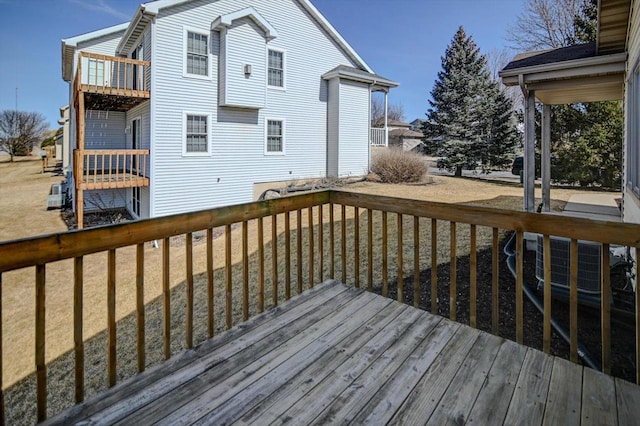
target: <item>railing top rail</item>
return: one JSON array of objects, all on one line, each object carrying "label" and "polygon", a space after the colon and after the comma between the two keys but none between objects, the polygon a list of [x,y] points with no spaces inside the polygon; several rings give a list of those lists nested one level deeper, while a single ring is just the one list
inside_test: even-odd
[{"label": "railing top rail", "polygon": [[0,272],[8,271],[22,268],[76,257],[174,236],[282,213],[329,203],[329,191],[317,191],[284,198],[243,204],[202,211],[143,220],[115,225],[110,225],[84,230],[78,230],[0,243]]},{"label": "railing top rail", "polygon": [[358,193],[341,190],[332,190],[330,196],[330,203],[341,204],[372,209],[462,223],[564,237],[610,244],[636,247],[640,246],[640,224],[612,222],[564,216],[552,214],[529,213],[520,211],[455,204],[440,203]]},{"label": "railing top rail", "polygon": [[324,190],[272,200],[237,205],[196,212],[151,219],[78,231],[73,231],[0,243],[0,272],[76,257],[206,229],[329,203],[346,205],[462,223],[565,237],[635,247],[640,246],[640,225],[602,221],[553,215],[546,215],[493,208],[431,202],[357,193],[341,190]]},{"label": "railing top rail", "polygon": [[85,156],[90,155],[105,155],[126,154],[149,154],[151,150],[147,149],[98,149],[86,150],[87,149],[79,151],[85,154]]},{"label": "railing top rail", "polygon": [[97,59],[114,62],[118,62],[131,64],[145,66],[150,66],[150,63],[151,62],[137,59],[133,59],[122,57],[113,56],[83,51],[84,52],[80,52],[80,56],[93,59]]}]

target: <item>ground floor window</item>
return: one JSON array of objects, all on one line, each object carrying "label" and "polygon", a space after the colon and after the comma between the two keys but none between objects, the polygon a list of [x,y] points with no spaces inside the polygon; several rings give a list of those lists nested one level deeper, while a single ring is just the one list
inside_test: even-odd
[{"label": "ground floor window", "polygon": [[266,119],[266,141],[265,152],[268,154],[280,154],[284,153],[284,120]]},{"label": "ground floor window", "polygon": [[185,114],[185,137],[184,154],[207,154],[209,151],[208,140],[209,142],[209,132],[208,115],[188,114]]}]

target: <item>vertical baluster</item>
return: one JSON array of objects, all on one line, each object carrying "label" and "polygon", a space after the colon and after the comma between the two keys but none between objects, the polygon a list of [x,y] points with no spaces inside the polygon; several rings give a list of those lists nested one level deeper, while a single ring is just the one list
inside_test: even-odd
[{"label": "vertical baluster", "polygon": [[137,316],[137,350],[138,372],[144,371],[145,367],[145,323],[144,300],[144,243],[139,243],[136,247],[136,294]]},{"label": "vertical baluster", "polygon": [[[93,157],[93,179],[94,183],[97,183],[98,181],[98,154],[95,150],[94,152]],[[102,184],[102,177],[100,177],[100,181]]]},{"label": "vertical baluster", "polygon": [[414,215],[414,280],[413,291],[414,307],[417,308],[419,307],[420,297],[420,265],[419,242],[419,217]]},{"label": "vertical baluster", "polygon": [[264,249],[264,221],[262,216],[258,220],[258,310],[261,314],[264,310],[264,286],[265,280]]},{"label": "vertical baluster", "polygon": [[331,270],[330,278],[335,280],[335,231],[334,208],[334,204],[330,202],[329,207],[330,234],[330,255],[331,267],[330,272]]},{"label": "vertical baluster", "polygon": [[44,264],[36,265],[36,301],[35,336],[36,385],[37,395],[37,418],[38,422],[45,421],[47,414],[47,369],[45,361],[45,294],[46,268]]},{"label": "vertical baluster", "polygon": [[227,224],[225,227],[225,283],[226,287],[225,298],[225,308],[226,326],[229,330],[232,326],[232,276],[232,246],[231,225]]},{"label": "vertical baluster", "polygon": [[570,246],[570,361],[577,363],[578,361],[578,290],[577,286],[578,268],[578,245],[576,239],[571,239]]},{"label": "vertical baluster", "polygon": [[162,261],[163,265],[163,352],[165,361],[171,357],[171,349],[170,345],[171,341],[171,324],[170,289],[170,238],[164,238],[163,243]]},{"label": "vertical baluster", "polygon": [[277,306],[278,302],[278,259],[277,252],[278,254],[277,245],[277,215],[273,214],[272,217],[272,301],[274,306]]},{"label": "vertical baluster", "polygon": [[207,229],[206,244],[207,268],[207,318],[208,334],[209,338],[213,337],[215,328],[214,327],[214,273],[213,250],[213,229]]},{"label": "vertical baluster", "polygon": [[367,287],[369,291],[373,291],[373,212],[371,209],[367,209],[367,273]]},{"label": "vertical baluster", "polygon": [[3,338],[3,328],[2,303],[3,299],[2,294],[2,274],[0,271],[0,424],[5,425],[5,410],[3,380],[3,346],[2,342]]},{"label": "vertical baluster", "polygon": [[108,179],[109,182],[113,182],[112,174],[113,172],[113,154],[110,152],[107,153],[109,160]]},{"label": "vertical baluster", "polygon": [[498,228],[493,228],[492,245],[492,333],[495,335],[499,335],[499,232]]},{"label": "vertical baluster", "polygon": [[341,255],[342,277],[342,282],[346,284],[347,280],[346,245],[346,207],[343,203],[341,206]]},{"label": "vertical baluster", "polygon": [[117,352],[116,345],[116,250],[111,248],[108,252],[108,267],[107,294],[108,316],[108,381],[109,387],[115,386],[117,377],[116,364],[116,356]]},{"label": "vertical baluster", "polygon": [[450,222],[450,319],[455,321],[457,317],[457,265],[456,242],[456,222]]},{"label": "vertical baluster", "polygon": [[318,213],[318,249],[320,258],[319,259],[319,282],[323,282],[324,278],[324,244],[323,217],[323,213],[324,205],[320,205]]},{"label": "vertical baluster", "polygon": [[[635,321],[636,343],[636,383],[640,385],[640,291],[635,290]],[[640,246],[635,248],[636,258],[636,262],[640,254]],[[1,282],[0,285],[1,288]]]},{"label": "vertical baluster", "polygon": [[601,320],[602,342],[602,371],[607,374],[611,374],[611,342],[610,338],[611,334],[610,323],[610,294],[611,290],[610,283],[610,271],[609,244],[602,244],[601,251]]},{"label": "vertical baluster", "polygon": [[477,252],[476,225],[472,224],[470,226],[470,327],[477,328]]},{"label": "vertical baluster", "polygon": [[355,287],[358,288],[360,287],[360,246],[359,241],[360,237],[359,230],[360,225],[359,218],[359,211],[358,207],[354,207],[354,271]]},{"label": "vertical baluster", "polygon": [[314,287],[314,230],[313,211],[313,207],[308,207],[308,233],[309,255],[309,265],[308,269],[309,283],[308,285],[312,288]]},{"label": "vertical baluster", "polygon": [[543,235],[543,258],[544,280],[544,292],[543,297],[544,301],[543,330],[543,351],[550,354],[551,344],[551,247],[549,235]]},{"label": "vertical baluster", "polygon": [[185,325],[186,329],[185,336],[185,342],[188,349],[193,348],[193,315],[194,293],[193,270],[193,236],[191,232],[186,234],[186,312]]},{"label": "vertical baluster", "polygon": [[243,320],[245,321],[249,319],[249,267],[248,244],[248,222],[243,220],[242,225],[242,253],[243,275]]},{"label": "vertical baluster", "polygon": [[290,212],[286,211],[284,216],[285,226],[285,298],[288,300],[291,294],[291,249],[290,216]]},{"label": "vertical baluster", "polygon": [[83,334],[83,257],[74,257],[74,346],[75,368],[75,404],[81,403],[84,399],[84,357]]},{"label": "vertical baluster", "polygon": [[302,291],[302,230],[302,213],[299,208],[296,213],[297,223],[296,221],[297,231],[296,235],[297,239],[297,251],[296,255],[297,263],[297,291],[299,295]]},{"label": "vertical baluster", "polygon": [[432,218],[431,221],[431,314],[438,314],[438,289],[437,266],[437,220]]},{"label": "vertical baluster", "polygon": [[387,212],[382,210],[382,295],[387,298],[388,292],[388,235]]},{"label": "vertical baluster", "polygon": [[403,303],[404,301],[404,293],[403,260],[403,217],[401,213],[398,213],[397,216],[397,298],[398,302]]},{"label": "vertical baluster", "polygon": [[523,257],[523,248],[524,240],[522,231],[517,231],[516,242],[516,342],[523,345],[523,282],[524,276]]}]

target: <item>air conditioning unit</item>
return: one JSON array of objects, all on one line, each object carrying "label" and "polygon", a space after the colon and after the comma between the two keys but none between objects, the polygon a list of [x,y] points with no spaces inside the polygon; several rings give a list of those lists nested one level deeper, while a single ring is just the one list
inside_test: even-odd
[{"label": "air conditioning unit", "polygon": [[[587,241],[578,241],[578,271],[577,284],[579,292],[595,295],[601,294],[601,244]],[[551,255],[551,285],[565,289],[563,290],[569,291],[570,285],[570,239],[559,237],[550,237]],[[540,283],[544,283],[544,267],[543,236],[537,236],[536,263],[536,277]]]}]

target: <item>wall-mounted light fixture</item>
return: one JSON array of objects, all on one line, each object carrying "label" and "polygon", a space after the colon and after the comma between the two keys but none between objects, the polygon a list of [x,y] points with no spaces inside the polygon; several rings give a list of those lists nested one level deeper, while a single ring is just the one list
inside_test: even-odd
[{"label": "wall-mounted light fixture", "polygon": [[244,73],[246,77],[248,77],[250,76],[252,72],[252,68],[251,64],[245,64],[244,67]]}]

